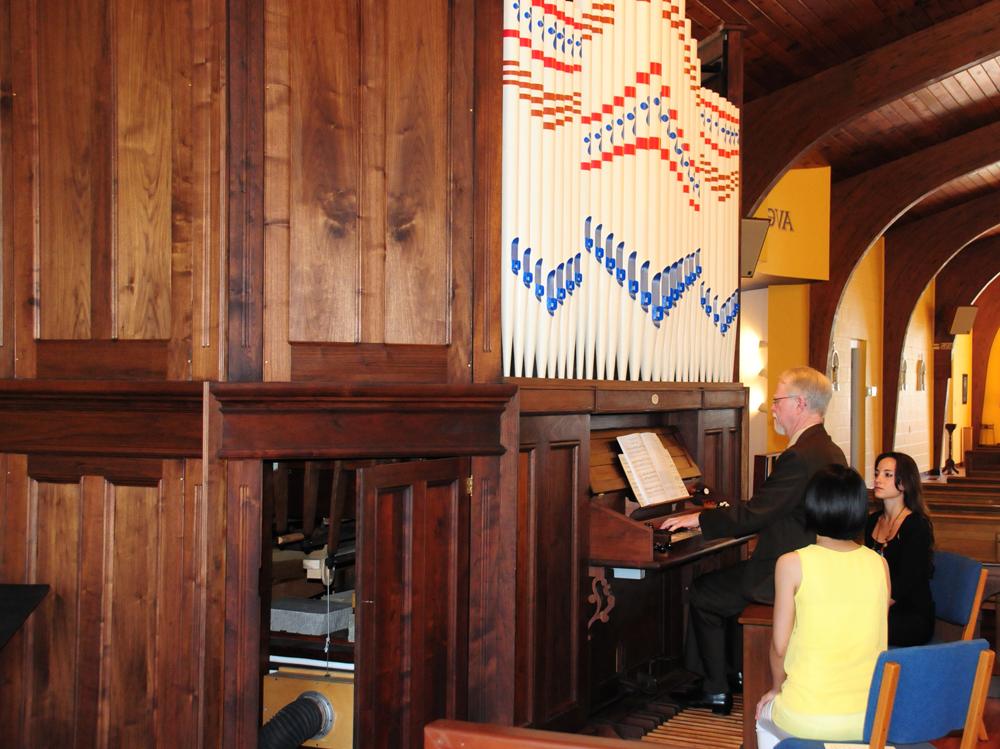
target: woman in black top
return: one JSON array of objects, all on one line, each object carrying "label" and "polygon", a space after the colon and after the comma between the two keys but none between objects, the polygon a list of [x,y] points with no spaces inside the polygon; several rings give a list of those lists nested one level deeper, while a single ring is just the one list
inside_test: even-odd
[{"label": "woman in black top", "polygon": [[929,582],[933,572],[933,528],[923,503],[919,470],[911,457],[902,453],[888,452],[877,456],[873,493],[883,506],[882,511],[869,516],[864,544],[883,555],[889,566],[891,582],[891,594],[888,624],[888,643],[894,646],[908,646],[924,644],[930,640],[934,630],[934,608]]}]

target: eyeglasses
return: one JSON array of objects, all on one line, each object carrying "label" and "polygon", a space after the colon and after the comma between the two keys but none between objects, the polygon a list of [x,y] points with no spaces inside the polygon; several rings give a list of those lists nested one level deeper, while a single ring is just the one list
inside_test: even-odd
[{"label": "eyeglasses", "polygon": [[776,404],[779,401],[791,398],[798,398],[802,396],[794,394],[792,395],[780,396],[776,397],[772,397],[771,400],[772,405]]}]

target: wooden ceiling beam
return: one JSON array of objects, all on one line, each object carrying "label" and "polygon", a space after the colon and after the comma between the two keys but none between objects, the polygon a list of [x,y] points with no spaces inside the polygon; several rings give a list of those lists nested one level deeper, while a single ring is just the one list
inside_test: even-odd
[{"label": "wooden ceiling beam", "polygon": [[967,245],[1000,223],[1000,192],[987,195],[906,225],[886,234],[883,306],[882,418],[883,430],[882,441],[883,449],[890,449],[894,442],[897,414],[899,375],[899,365],[907,329],[914,307],[927,286],[947,263]]},{"label": "wooden ceiling beam", "polygon": [[1000,0],[992,0],[972,10],[783,88],[749,103],[743,111],[743,162],[744,184],[742,204],[745,215],[751,215],[765,195],[796,159],[824,136],[856,118],[908,93],[1000,54]]},{"label": "wooden ceiling beam", "polygon": [[856,265],[874,241],[908,208],[944,183],[998,161],[997,144],[1000,140],[1000,121],[978,129],[834,184],[831,193],[829,281],[813,284],[810,290],[810,365],[822,371],[827,368],[830,343],[840,302]]},{"label": "wooden ceiling beam", "polygon": [[953,257],[936,276],[935,297],[934,361],[933,379],[934,385],[932,396],[933,403],[932,440],[931,445],[932,469],[941,465],[940,452],[947,405],[946,398],[946,384],[951,375],[952,348],[954,336],[949,332],[957,307],[970,305],[1000,274],[1000,236],[991,236],[973,242]]}]

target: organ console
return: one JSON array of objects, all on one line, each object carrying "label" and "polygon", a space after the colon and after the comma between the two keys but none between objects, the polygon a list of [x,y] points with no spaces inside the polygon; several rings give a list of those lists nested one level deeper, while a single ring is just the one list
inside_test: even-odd
[{"label": "organ console", "polygon": [[[685,589],[696,575],[740,560],[746,538],[707,541],[699,534],[668,537],[656,529],[668,512],[692,512],[697,502],[740,501],[746,497],[746,390],[739,384],[657,384],[519,380],[520,411],[519,504],[530,545],[519,567],[520,588],[535,593],[518,598],[525,626],[518,638],[531,645],[522,665],[527,676],[526,693],[532,697],[520,716],[535,726],[551,728],[576,727],[601,706],[621,694],[621,685],[637,681],[661,682],[680,666],[685,616]],[[636,507],[617,458],[617,436],[638,431],[656,432],[668,449],[690,493],[689,498],[656,507]]]}]

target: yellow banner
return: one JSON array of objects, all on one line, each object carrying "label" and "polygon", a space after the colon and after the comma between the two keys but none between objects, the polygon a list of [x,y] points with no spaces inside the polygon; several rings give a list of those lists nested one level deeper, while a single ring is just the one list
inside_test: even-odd
[{"label": "yellow banner", "polygon": [[829,275],[830,171],[829,166],[790,170],[769,193],[753,216],[768,219],[769,227],[755,274],[806,280],[827,280]]}]

